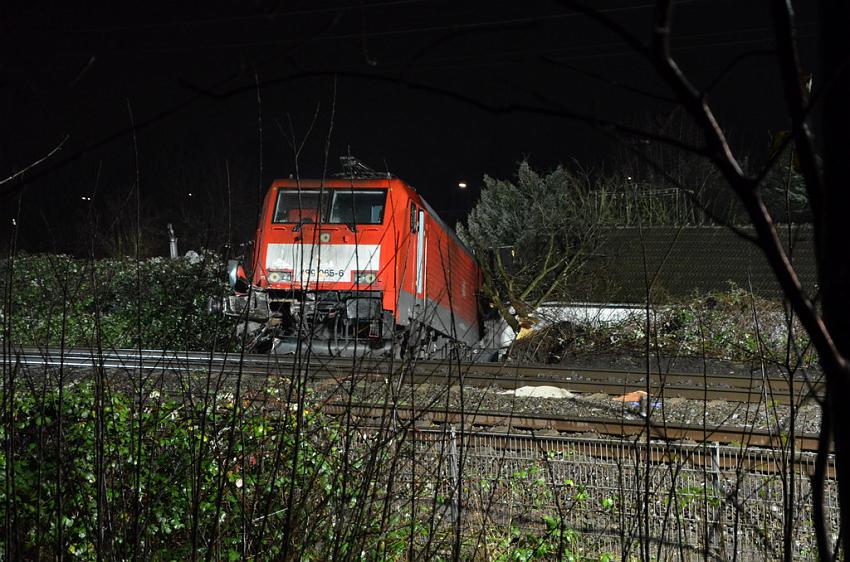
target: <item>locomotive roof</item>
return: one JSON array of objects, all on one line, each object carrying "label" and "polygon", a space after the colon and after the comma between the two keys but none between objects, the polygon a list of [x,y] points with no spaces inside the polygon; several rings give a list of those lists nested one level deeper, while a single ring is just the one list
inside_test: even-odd
[{"label": "locomotive roof", "polygon": [[[295,187],[311,189],[318,188],[328,188],[332,189],[358,187],[389,187],[394,184],[408,190],[413,193],[419,195],[415,187],[395,176],[385,175],[381,177],[359,178],[341,178],[337,177],[321,179],[298,179],[290,178],[273,180],[269,194],[274,189],[282,187]],[[424,198],[420,197],[420,201],[422,205],[453,241],[471,256],[475,255],[459,238],[453,228],[444,221]]]},{"label": "locomotive roof", "polygon": [[313,188],[317,187],[340,188],[363,186],[365,185],[374,186],[388,186],[392,183],[400,183],[413,189],[410,185],[396,177],[385,177],[365,178],[336,178],[336,177],[320,179],[297,179],[293,178],[277,179],[273,181],[272,188],[281,187],[300,187]]}]

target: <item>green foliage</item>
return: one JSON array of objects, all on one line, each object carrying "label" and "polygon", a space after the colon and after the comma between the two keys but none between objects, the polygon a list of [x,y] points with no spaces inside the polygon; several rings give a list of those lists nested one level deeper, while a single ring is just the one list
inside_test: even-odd
[{"label": "green foliage", "polygon": [[[15,434],[1,436],[11,449],[0,452],[0,469],[13,469],[14,487],[0,489],[0,503],[11,499],[14,535],[21,558],[54,557],[62,526],[61,550],[77,559],[95,560],[98,528],[103,530],[102,553],[116,559],[128,559],[140,551],[144,559],[186,560],[191,556],[193,517],[199,534],[199,546],[214,549],[219,559],[241,559],[246,524],[255,534],[260,520],[267,519],[266,535],[259,546],[254,534],[253,548],[273,558],[285,542],[295,537],[284,535],[282,522],[291,486],[301,501],[294,503],[298,513],[319,521],[327,517],[327,491],[335,489],[341,461],[339,455],[329,454],[317,444],[335,441],[334,427],[316,413],[305,412],[296,466],[292,466],[296,420],[293,413],[277,419],[257,407],[245,407],[223,401],[215,405],[163,402],[150,395],[140,413],[137,402],[120,393],[111,394],[103,406],[103,458],[100,473],[97,466],[96,417],[93,384],[85,383],[65,391],[61,399],[57,391],[40,396],[29,393],[1,396],[4,403],[11,400]],[[103,490],[101,511],[98,515],[97,485]],[[234,408],[239,406],[238,423],[231,423]],[[316,539],[332,539],[327,532]],[[0,511],[3,526],[7,514]],[[139,496],[135,495],[137,476]]]},{"label": "green foliage", "polygon": [[579,533],[567,527],[562,519],[556,516],[544,515],[542,521],[544,528],[543,532],[523,531],[515,526],[510,526],[506,533],[493,533],[487,540],[492,546],[489,558],[494,561],[505,562],[527,562],[535,560],[557,560],[573,561],[589,559],[583,552]]},{"label": "green foliage", "polygon": [[699,508],[703,502],[712,507],[719,507],[723,501],[715,490],[710,490],[703,482],[703,485],[697,486],[693,485],[678,489],[675,495],[678,501],[679,508],[683,510],[696,503]]},{"label": "green foliage", "polygon": [[215,254],[205,254],[197,264],[185,259],[172,260],[160,258],[138,261],[127,258],[86,261],[63,255],[24,255],[0,262],[0,294],[11,295],[11,309],[0,308],[0,322],[9,321],[12,342],[21,345],[87,347],[95,345],[98,325],[103,348],[130,348],[135,347],[202,350],[226,347],[233,332],[225,321],[205,314],[208,297],[225,294],[222,279],[223,264]]}]

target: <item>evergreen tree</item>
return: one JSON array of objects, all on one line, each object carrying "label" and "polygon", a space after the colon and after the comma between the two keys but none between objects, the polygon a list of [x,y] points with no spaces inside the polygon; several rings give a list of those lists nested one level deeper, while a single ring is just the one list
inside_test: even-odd
[{"label": "evergreen tree", "polygon": [[519,165],[516,182],[485,177],[483,189],[479,200],[469,215],[466,226],[459,225],[459,235],[476,254],[484,276],[484,292],[515,332],[526,323],[533,323],[534,310],[542,303],[554,298],[562,298],[569,279],[580,270],[599,242],[598,213],[590,179],[577,176],[560,166],[548,174],[538,174],[526,161]]}]

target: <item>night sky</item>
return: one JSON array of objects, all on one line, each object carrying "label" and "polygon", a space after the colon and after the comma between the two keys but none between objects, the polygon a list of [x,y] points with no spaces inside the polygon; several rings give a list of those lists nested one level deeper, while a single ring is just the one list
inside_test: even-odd
[{"label": "night sky", "polygon": [[[328,145],[327,173],[339,171],[338,157],[349,152],[378,170],[388,170],[414,185],[451,223],[463,216],[485,176],[510,177],[523,157],[542,170],[575,160],[589,167],[606,161],[615,149],[609,136],[565,114],[636,124],[669,114],[673,106],[655,98],[668,96],[649,66],[611,32],[558,2],[465,2],[434,0],[356,1],[338,2],[139,3],[133,11],[108,3],[56,3],[52,6],[15,5],[3,7],[0,64],[0,178],[8,177],[48,153],[67,137],[59,153],[15,180],[0,186],[3,248],[9,248],[12,218],[16,217],[19,250],[80,252],[87,232],[116,232],[129,217],[140,217],[152,239],[146,253],[167,253],[166,222],[174,222],[187,244],[217,244],[229,199],[232,239],[250,239],[259,192],[278,176],[321,177]],[[684,0],[677,2],[673,43],[678,62],[698,86],[707,87],[731,62],[748,53],[712,91],[710,99],[737,142],[756,158],[766,150],[768,133],[788,127],[773,48],[769,3],[737,0]],[[646,41],[654,15],[649,0],[606,0],[593,5]],[[816,74],[816,16],[809,2],[798,4],[798,28],[803,66]],[[471,185],[466,193],[457,188],[459,181]]]}]

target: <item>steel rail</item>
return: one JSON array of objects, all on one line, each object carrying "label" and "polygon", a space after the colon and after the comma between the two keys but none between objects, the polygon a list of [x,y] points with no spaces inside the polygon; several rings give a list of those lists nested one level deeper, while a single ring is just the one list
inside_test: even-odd
[{"label": "steel rail", "polygon": [[355,372],[376,377],[403,376],[407,381],[419,384],[461,384],[479,387],[495,386],[504,389],[514,389],[525,386],[552,386],[576,392],[619,394],[649,387],[650,393],[661,398],[680,398],[752,402],[769,401],[788,404],[791,400],[791,388],[793,383],[795,401],[823,394],[823,386],[819,373],[812,381],[797,376],[792,381],[782,376],[700,373],[650,373],[634,370],[591,369],[560,366],[522,365],[491,363],[463,363],[429,360],[405,361],[385,359],[322,357],[312,356],[297,360],[291,356],[152,350],[104,350],[100,355],[88,349],[20,348],[2,358],[4,362],[49,367],[67,367],[142,368],[154,370],[205,369],[250,375],[261,375],[309,372],[311,378],[339,377]]},{"label": "steel rail", "polygon": [[[463,410],[452,408],[431,408],[415,409],[408,407],[396,407],[391,404],[345,403],[324,403],[320,408],[323,413],[337,416],[349,414],[363,419],[385,419],[389,416],[395,419],[411,422],[424,422],[434,425],[454,425],[465,431],[472,431],[477,427],[482,428],[505,427],[509,432],[516,431],[571,433],[590,433],[622,438],[645,436],[648,427],[650,438],[665,441],[681,441],[731,443],[764,448],[780,448],[788,444],[789,435],[766,430],[737,428],[725,426],[701,427],[683,424],[650,422],[648,426],[645,419],[632,420],[594,417],[539,415],[523,413],[508,413],[485,410]],[[794,436],[797,451],[816,451],[818,446],[818,434],[799,433]]]},{"label": "steel rail", "polygon": [[[464,432],[464,445],[493,447],[500,451],[525,452],[533,444],[548,452],[553,444],[568,449],[580,445],[594,444],[599,447],[586,447],[582,449],[583,454],[600,460],[613,461],[628,460],[635,463],[635,451],[644,448],[641,454],[653,464],[667,464],[686,461],[693,466],[707,468],[712,471],[739,470],[752,473],[775,474],[784,472],[787,468],[783,458],[765,458],[763,451],[741,450],[737,459],[725,454],[715,458],[712,449],[714,443],[705,442],[690,445],[667,443],[664,450],[646,449],[643,443],[637,443],[633,440],[612,441],[608,439],[557,435],[511,434],[482,431]],[[415,429],[416,438],[436,441],[446,437],[446,429]],[[836,476],[835,455],[827,457],[826,477],[833,480]],[[803,461],[803,455],[809,452],[798,451],[793,464],[808,469],[812,463]]]}]

